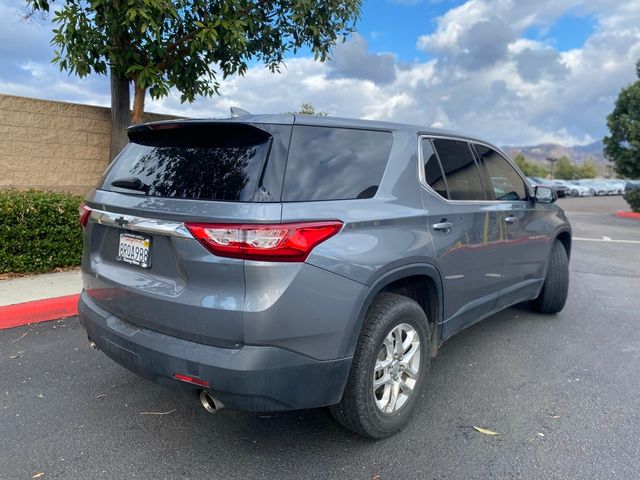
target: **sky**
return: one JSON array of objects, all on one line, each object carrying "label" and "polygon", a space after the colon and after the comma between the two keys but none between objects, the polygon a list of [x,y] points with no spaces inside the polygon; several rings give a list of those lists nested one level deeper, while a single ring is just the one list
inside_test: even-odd
[{"label": "sky", "polygon": [[[611,111],[620,89],[636,80],[635,61],[640,58],[640,0],[365,0],[356,34],[334,48],[331,60],[319,64],[305,50],[289,56],[279,74],[274,74],[259,64],[252,64],[245,76],[222,80],[221,96],[181,104],[178,91],[158,101],[147,100],[146,110],[192,117],[228,117],[229,106],[237,106],[254,113],[275,113],[296,110],[302,102],[311,102],[316,108],[331,115],[414,123],[472,134],[503,145],[532,145],[542,143],[559,143],[568,146],[586,144],[601,139],[606,133],[606,117]],[[46,17],[25,22],[21,18],[25,3],[18,0],[0,0],[0,93],[107,106],[110,102],[108,78],[97,76],[79,79],[52,66],[51,23]]]}]

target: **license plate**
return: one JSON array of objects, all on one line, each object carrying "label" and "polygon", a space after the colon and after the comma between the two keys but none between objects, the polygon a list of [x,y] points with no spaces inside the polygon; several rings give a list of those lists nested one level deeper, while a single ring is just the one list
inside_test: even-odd
[{"label": "license plate", "polygon": [[116,259],[117,260],[144,268],[150,268],[150,258],[151,238],[127,233],[120,233],[118,252]]}]

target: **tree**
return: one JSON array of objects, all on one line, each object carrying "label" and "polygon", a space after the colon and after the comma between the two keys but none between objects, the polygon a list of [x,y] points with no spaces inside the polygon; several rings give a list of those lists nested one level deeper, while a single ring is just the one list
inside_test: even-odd
[{"label": "tree", "polygon": [[579,174],[577,178],[585,179],[586,178],[595,178],[599,173],[598,169],[595,163],[592,158],[588,158],[579,168]]},{"label": "tree", "polygon": [[[62,69],[83,77],[93,73],[110,76],[111,86],[112,127],[110,157],[114,157],[126,142],[125,126],[141,121],[147,91],[154,99],[167,96],[172,87],[181,93],[181,101],[192,101],[198,96],[219,94],[220,80],[234,74],[243,75],[247,70],[249,61],[255,59],[263,63],[273,72],[279,70],[286,54],[308,45],[316,60],[325,61],[333,45],[351,33],[359,16],[362,0],[144,0],[60,0],[60,6],[54,10],[53,21],[56,25],[51,43],[56,48],[53,61]],[[26,0],[32,11],[48,11],[55,0]],[[129,121],[130,87],[132,83],[134,93],[133,112]]]},{"label": "tree", "polygon": [[311,103],[301,103],[299,111],[293,113],[301,114],[306,115],[326,116],[329,115],[325,112],[316,110],[315,106]]},{"label": "tree", "polygon": [[518,153],[514,158],[514,162],[522,171],[526,176],[531,177],[546,177],[549,173],[547,169],[543,166],[537,163],[528,161],[522,153]]},{"label": "tree", "polygon": [[[640,178],[640,80],[621,90],[612,113],[607,118],[607,124],[611,135],[604,138],[605,153],[614,164],[615,170],[620,177],[627,178]],[[640,78],[640,59],[636,64],[636,74]]]},{"label": "tree", "polygon": [[565,156],[557,160],[555,167],[555,178],[560,179],[567,180],[576,179],[580,177],[579,171],[579,167],[573,165],[569,159]]},{"label": "tree", "polygon": [[311,115],[320,116],[328,116],[327,112],[317,110],[313,104],[308,102],[301,103],[298,111],[290,112],[284,112],[290,114]]}]

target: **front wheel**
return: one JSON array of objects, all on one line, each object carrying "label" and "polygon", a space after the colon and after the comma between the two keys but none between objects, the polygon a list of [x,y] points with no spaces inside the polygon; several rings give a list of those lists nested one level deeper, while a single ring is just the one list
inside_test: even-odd
[{"label": "front wheel", "polygon": [[343,426],[361,435],[376,439],[387,437],[401,429],[410,419],[416,407],[429,366],[430,338],[428,320],[421,306],[408,297],[389,293],[382,293],[377,296],[369,310],[356,348],[350,373],[341,403],[330,407],[332,415]]},{"label": "front wheel", "polygon": [[567,252],[561,242],[557,240],[553,244],[547,273],[543,287],[538,297],[531,302],[534,309],[541,313],[553,314],[562,310],[566,302],[568,294],[569,278],[568,257]]}]

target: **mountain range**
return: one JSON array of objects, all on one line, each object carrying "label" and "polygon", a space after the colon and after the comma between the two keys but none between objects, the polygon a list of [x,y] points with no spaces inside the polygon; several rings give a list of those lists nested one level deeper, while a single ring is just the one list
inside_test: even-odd
[{"label": "mountain range", "polygon": [[526,159],[541,162],[549,158],[560,158],[565,156],[575,163],[581,163],[590,158],[597,164],[606,164],[607,162],[604,156],[602,141],[597,141],[592,143],[584,145],[570,146],[569,147],[557,144],[542,144],[531,146],[506,146],[502,148],[509,156],[514,157],[521,152]]}]

